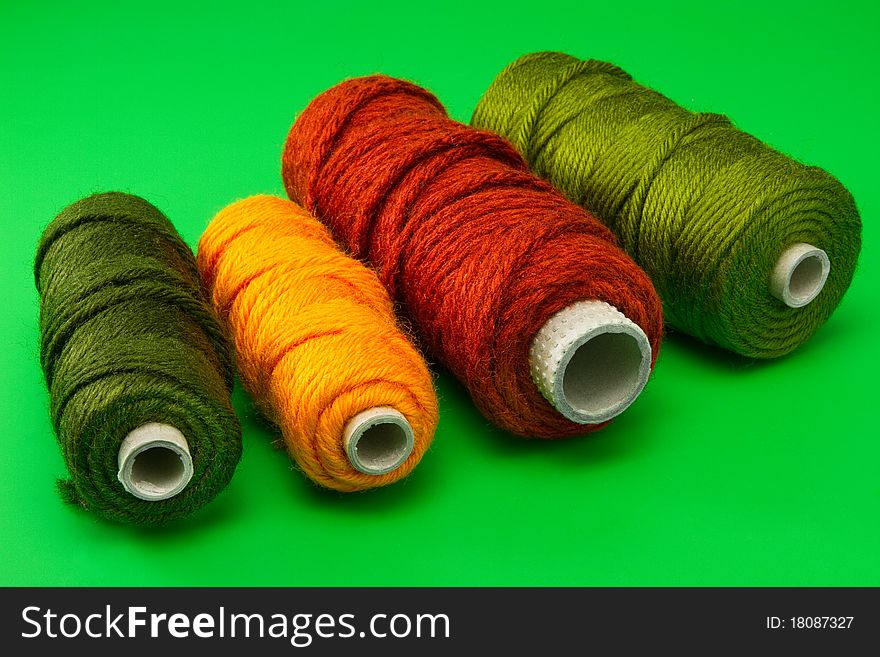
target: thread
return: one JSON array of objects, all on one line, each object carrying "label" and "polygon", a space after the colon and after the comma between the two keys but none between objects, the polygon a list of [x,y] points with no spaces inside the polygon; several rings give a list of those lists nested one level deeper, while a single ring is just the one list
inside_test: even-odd
[{"label": "thread", "polygon": [[428,366],[397,325],[390,299],[372,271],[338,250],[326,228],[293,202],[268,196],[255,196],[229,205],[214,218],[200,240],[197,257],[202,278],[235,343],[240,376],[262,412],[280,428],[289,454],[312,482],[339,491],[356,491],[390,484],[408,475],[421,459],[433,438],[438,418],[437,402]]},{"label": "thread", "polygon": [[50,397],[50,416],[71,478],[58,484],[65,499],[113,520],[142,524],[159,524],[190,514],[208,502],[228,484],[241,454],[240,428],[229,399],[234,379],[231,352],[200,283],[193,254],[160,210],[138,197],[119,192],[90,195],[66,208],[46,227],[36,253],[34,273],[40,297],[40,358]]},{"label": "thread", "polygon": [[[660,94],[634,82],[628,74],[612,64],[549,52],[529,54],[513,62],[498,75],[477,105],[471,124],[510,138],[536,173],[556,185],[568,198],[592,211],[614,231],[624,249],[649,273],[664,303],[667,323],[702,340],[753,358],[774,358],[788,353],[808,339],[829,317],[850,285],[860,248],[861,223],[852,195],[833,177],[821,169],[796,162],[733,126],[726,116],[690,112]],[[799,258],[801,244],[811,255]]]},{"label": "thread", "polygon": [[[640,354],[651,367],[656,357],[662,330],[661,308],[650,280],[616,245],[610,232],[583,210],[565,200],[551,186],[529,173],[523,160],[505,140],[449,119],[442,105],[430,92],[405,81],[377,75],[343,82],[315,98],[291,127],[282,158],[283,178],[288,195],[329,225],[335,237],[356,257],[368,260],[377,268],[381,281],[411,320],[425,348],[465,384],[480,411],[495,424],[515,434],[545,438],[582,434],[604,425],[605,419],[589,425],[568,418],[544,396],[531,375],[530,350],[542,327],[554,316],[581,301],[599,301],[611,305],[645,337],[650,348]],[[619,411],[642,389],[629,387]],[[616,321],[601,332],[617,332],[624,323]],[[607,375],[601,368],[592,370],[598,377]],[[644,385],[637,376],[630,385]],[[555,381],[552,371],[542,378]]]}]

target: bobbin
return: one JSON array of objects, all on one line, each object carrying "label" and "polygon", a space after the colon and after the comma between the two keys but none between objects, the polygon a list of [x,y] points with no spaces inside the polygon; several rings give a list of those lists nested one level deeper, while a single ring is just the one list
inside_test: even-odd
[{"label": "bobbin", "polygon": [[640,327],[610,304],[595,299],[574,303],[551,316],[534,337],[530,349],[529,360],[533,381],[550,404],[566,418],[580,424],[597,424],[608,421],[621,413],[635,401],[647,382],[651,368],[652,352],[648,338]]},{"label": "bobbin", "polygon": [[148,501],[158,501],[168,499],[178,494],[187,486],[193,475],[193,464],[188,444],[183,434],[176,428],[170,425],[156,422],[142,425],[127,434],[120,447],[118,454],[118,478],[127,492],[140,499]]},{"label": "bobbin", "polygon": [[516,59],[498,74],[477,104],[470,124],[510,138],[535,172],[604,221],[627,251],[654,281],[663,299],[668,323],[694,337],[751,358],[777,358],[790,352],[810,338],[835,310],[852,281],[862,243],[862,224],[853,195],[831,173],[792,158],[740,129],[723,114],[689,111],[658,91],[637,83],[629,74],[611,63],[581,59],[557,52],[535,52]]},{"label": "bobbin", "polygon": [[785,249],[779,257],[770,275],[769,286],[771,294],[791,308],[800,308],[806,306],[816,298],[822,290],[827,280],[831,267],[830,259],[825,251],[810,244],[802,243],[795,243]]},{"label": "bobbin", "polygon": [[394,408],[384,406],[367,409],[359,413],[349,420],[343,431],[343,444],[349,461],[354,468],[363,473],[373,475],[385,474],[394,470],[404,463],[411,453],[414,445],[414,433],[412,427],[403,415]]}]

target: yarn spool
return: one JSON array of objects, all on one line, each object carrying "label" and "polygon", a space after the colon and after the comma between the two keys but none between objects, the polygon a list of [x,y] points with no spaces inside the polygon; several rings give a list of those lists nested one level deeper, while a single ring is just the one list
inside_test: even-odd
[{"label": "yarn spool", "polygon": [[110,519],[141,524],[160,524],[189,514],[206,504],[229,483],[241,453],[240,427],[229,400],[234,378],[231,352],[200,283],[193,255],[164,214],[143,199],[119,192],[93,195],[68,206],[46,227],[35,257],[35,282],[40,295],[41,363],[50,396],[50,414],[71,479],[59,483],[64,498]]},{"label": "yarn spool", "polygon": [[390,300],[373,272],[340,251],[324,226],[291,201],[265,196],[255,196],[229,205],[214,218],[200,240],[197,255],[199,269],[216,308],[234,340],[240,376],[262,412],[280,428],[290,456],[314,483],[346,493],[390,484],[408,475],[422,458],[433,437],[439,414],[430,373],[421,356],[398,327]]},{"label": "yarn spool", "polygon": [[813,335],[838,305],[852,279],[860,247],[860,219],[852,196],[833,176],[818,168],[800,164],[734,127],[724,115],[691,113],[655,91],[636,84],[626,72],[611,64],[592,60],[584,61],[559,53],[534,53],[518,59],[501,72],[479,102],[471,125],[495,131],[513,142],[536,173],[553,183],[570,199],[592,211],[614,231],[623,247],[650,274],[664,303],[667,323],[704,341],[754,358],[773,358],[789,353]]},{"label": "yarn spool", "polygon": [[291,127],[283,155],[283,176],[288,195],[329,225],[335,237],[356,257],[369,260],[378,270],[382,283],[409,316],[426,348],[465,384],[479,409],[495,424],[515,434],[545,438],[582,434],[604,425],[637,398],[655,361],[662,331],[661,307],[650,280],[616,244],[608,229],[528,171],[524,161],[504,139],[451,120],[433,94],[413,84],[383,75],[345,81],[316,97]]}]

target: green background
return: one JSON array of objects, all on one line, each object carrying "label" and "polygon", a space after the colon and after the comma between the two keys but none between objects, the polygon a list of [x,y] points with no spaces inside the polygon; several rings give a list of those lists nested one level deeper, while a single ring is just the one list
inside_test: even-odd
[{"label": "green background", "polygon": [[[880,446],[877,427],[878,313],[877,223],[878,10],[875,3],[693,3],[404,3],[330,2],[191,6],[172,2],[0,6],[0,259],[3,269],[0,423],[0,585],[880,585]],[[38,365],[37,298],[29,269],[40,230],[62,207],[88,193],[118,189],[145,196],[169,215],[192,246],[214,213],[235,199],[262,192],[283,195],[278,157],[290,123],[313,96],[344,78],[378,71],[409,78],[434,90],[456,119],[467,121],[481,92],[501,68],[520,54],[544,48],[609,60],[690,108],[727,113],[742,127],[791,155],[826,167],[854,192],[865,222],[863,251],[856,279],[838,311],[808,344],[778,362],[750,362],[679,335],[668,335],[654,375],[640,400],[609,428],[590,437],[554,443],[521,440],[490,427],[448,373],[439,374],[442,420],[433,446],[411,478],[390,488],[349,496],[317,490],[277,450],[242,389],[233,398],[244,425],[244,457],[229,488],[197,516],[157,531],[114,525],[61,503],[54,482],[66,472],[47,416],[47,398]]]}]

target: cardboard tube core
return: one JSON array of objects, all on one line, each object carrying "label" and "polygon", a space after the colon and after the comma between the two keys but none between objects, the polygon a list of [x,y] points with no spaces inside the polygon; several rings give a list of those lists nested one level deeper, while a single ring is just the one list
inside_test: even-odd
[{"label": "cardboard tube core", "polygon": [[831,268],[830,260],[825,251],[807,243],[795,243],[783,251],[776,263],[770,277],[769,287],[772,295],[790,307],[797,308],[805,306],[815,299],[824,287]]},{"label": "cardboard tube core", "polygon": [[552,316],[536,334],[530,350],[530,366],[534,382],[553,407],[569,420],[582,424],[598,424],[611,419],[625,410],[640,394],[649,376],[652,353],[649,340],[641,328],[611,305],[604,302],[591,300],[574,303]]},{"label": "cardboard tube core", "polygon": [[399,467],[408,457],[412,451],[414,443],[414,435],[411,425],[401,413],[390,407],[374,407],[358,413],[346,424],[343,435],[344,445],[349,461],[355,469],[366,474],[377,475],[388,473]]},{"label": "cardboard tube core", "polygon": [[187,441],[181,432],[173,426],[159,423],[148,423],[137,428],[130,432],[123,441],[118,453],[118,478],[127,492],[140,499],[151,501],[158,501],[170,498],[179,493],[186,487],[193,475],[193,465]]}]

